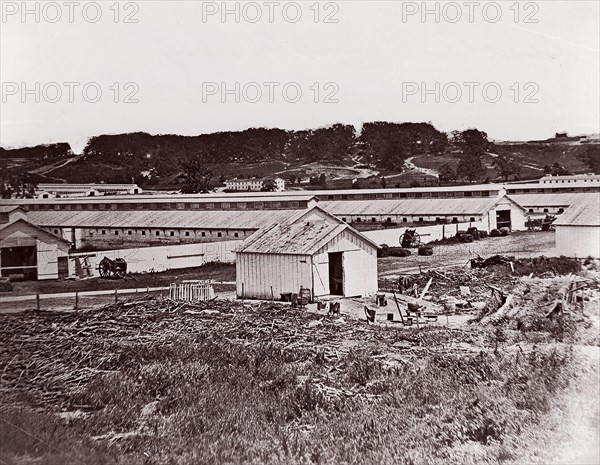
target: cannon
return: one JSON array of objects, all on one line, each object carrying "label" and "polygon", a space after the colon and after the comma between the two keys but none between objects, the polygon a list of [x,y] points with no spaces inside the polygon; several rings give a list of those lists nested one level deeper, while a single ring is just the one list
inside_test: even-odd
[{"label": "cannon", "polygon": [[421,240],[420,236],[416,231],[416,229],[408,229],[400,236],[399,240],[401,247],[406,248],[410,248],[419,247],[421,244]]},{"label": "cannon", "polygon": [[543,218],[539,218],[533,219],[528,217],[525,223],[525,225],[529,231],[551,231],[555,230],[553,223],[557,220],[556,216],[552,215],[547,215]]},{"label": "cannon", "polygon": [[109,259],[108,257],[104,257],[100,262],[98,266],[98,270],[100,277],[105,278],[117,278],[121,279],[125,277],[127,273],[127,264],[125,260],[121,258],[117,258],[113,260]]}]

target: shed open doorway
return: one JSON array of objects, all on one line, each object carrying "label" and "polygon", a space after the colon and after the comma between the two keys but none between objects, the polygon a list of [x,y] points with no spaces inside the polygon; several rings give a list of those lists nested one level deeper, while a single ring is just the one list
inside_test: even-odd
[{"label": "shed open doorway", "polygon": [[343,283],[343,252],[336,252],[334,253],[329,253],[329,286],[331,295],[343,295],[344,288]]},{"label": "shed open doorway", "polygon": [[21,247],[10,247],[0,249],[0,263],[2,277],[9,277],[21,280],[37,280],[37,250],[36,246],[23,246]]},{"label": "shed open doorway", "polygon": [[496,212],[496,218],[497,228],[499,229],[505,227],[512,229],[511,220],[511,211],[509,210],[502,210]]}]

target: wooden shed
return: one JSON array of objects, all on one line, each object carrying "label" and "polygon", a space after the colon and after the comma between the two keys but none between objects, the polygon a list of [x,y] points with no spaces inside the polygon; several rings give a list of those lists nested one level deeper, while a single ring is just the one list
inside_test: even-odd
[{"label": "wooden shed", "polygon": [[36,280],[55,279],[68,276],[68,255],[70,248],[70,243],[28,222],[24,219],[17,220],[0,226],[0,273],[2,277],[17,277],[21,279]]},{"label": "wooden shed", "polygon": [[600,258],[600,194],[581,194],[572,206],[568,207],[564,213],[560,215],[558,219],[554,224],[556,228],[556,250],[559,255],[576,258],[584,258],[591,257],[596,259]]},{"label": "wooden shed", "polygon": [[369,239],[341,220],[316,205],[310,210],[300,212],[280,223],[264,227],[248,238],[236,252],[237,296],[250,299],[280,299],[282,294],[291,293],[299,293],[300,288],[309,289],[311,298],[333,295],[349,297],[369,295],[378,291],[377,269],[377,256],[378,244]]}]

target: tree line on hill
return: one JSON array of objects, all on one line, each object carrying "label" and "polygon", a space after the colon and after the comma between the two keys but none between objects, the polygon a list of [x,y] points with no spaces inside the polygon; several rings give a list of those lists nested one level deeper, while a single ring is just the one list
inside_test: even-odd
[{"label": "tree line on hill", "polygon": [[[136,182],[141,185],[148,185],[168,177],[183,185],[183,189],[188,192],[205,191],[224,180],[222,173],[213,173],[215,165],[264,163],[274,161],[294,165],[313,163],[350,166],[359,165],[379,170],[383,176],[402,172],[406,160],[412,157],[426,155],[431,156],[452,155],[459,163],[443,164],[439,169],[439,182],[444,183],[460,181],[484,181],[487,171],[481,159],[494,148],[486,133],[477,129],[445,133],[438,130],[430,123],[407,123],[371,122],[364,124],[359,135],[353,125],[337,124],[322,128],[296,131],[279,129],[255,128],[194,136],[168,135],[152,135],[141,132],[113,135],[101,135],[90,138],[80,159],[68,166],[74,176],[81,175],[85,162],[93,166],[95,181],[114,182]],[[33,158],[41,160],[51,160],[74,155],[68,143],[17,149],[0,149],[0,161],[12,158]],[[505,180],[520,177],[520,165],[507,154],[495,155],[493,165],[498,175]],[[590,146],[581,152],[580,158],[596,172],[600,172],[600,159],[597,149]],[[4,173],[0,183],[4,195],[11,190],[10,185],[19,182]],[[561,165],[548,168],[551,173],[559,174],[567,172]],[[311,184],[324,184],[326,179],[316,178],[311,180]],[[12,189],[13,193],[23,191],[22,186]],[[100,165],[111,169],[96,169]]]}]

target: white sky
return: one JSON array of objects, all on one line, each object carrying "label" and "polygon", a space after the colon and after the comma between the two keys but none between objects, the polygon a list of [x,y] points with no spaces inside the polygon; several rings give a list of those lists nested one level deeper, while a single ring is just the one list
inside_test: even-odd
[{"label": "white sky", "polygon": [[[96,24],[83,20],[83,1],[74,7],[73,23],[68,22],[69,6],[57,1],[63,17],[55,24],[48,21],[59,11],[41,2],[39,23],[33,13],[21,19],[21,2],[2,2],[3,16],[0,26],[0,79],[3,91],[0,115],[0,142],[4,148],[67,141],[79,152],[91,135],[139,131],[190,135],[251,127],[277,127],[295,129],[323,126],[337,122],[360,124],[367,121],[430,121],[441,131],[477,127],[496,139],[514,140],[546,138],[561,130],[574,134],[600,132],[599,1],[527,1],[519,3],[520,19],[515,22],[513,1],[499,2],[502,17],[496,24],[485,19],[481,10],[491,1],[474,6],[473,24],[469,22],[469,5],[455,1],[464,16],[456,23],[449,22],[457,12],[446,2],[437,3],[442,16],[437,24],[432,13],[423,23],[419,13],[403,20],[403,11],[421,7],[421,2],[381,1],[338,1],[337,23],[323,23],[324,16],[335,8],[320,2],[320,22],[315,24],[313,1],[301,3],[302,19],[293,24],[282,16],[284,1],[274,8],[274,23],[268,22],[269,5],[256,1],[264,16],[257,24],[229,15],[224,24],[218,14],[203,19],[202,8],[221,7],[221,2],[137,1],[136,23],[123,23],[123,17],[135,7],[120,2],[120,22],[115,24],[113,2],[100,2],[102,17]],[[202,98],[203,82],[226,82],[232,89],[235,84],[278,82],[273,103],[268,101],[268,87],[262,86],[264,96],[258,103],[221,101],[219,95]],[[459,103],[451,103],[442,96],[437,104],[432,94],[424,104],[419,96],[403,96],[403,83],[426,83],[429,88],[459,82],[464,93]],[[34,101],[34,95],[25,95],[27,103],[21,101],[24,85],[33,90],[37,81],[41,87],[50,82],[60,83],[63,95],[59,102]],[[120,101],[125,98],[124,83],[136,82],[138,103],[114,103],[110,85],[121,83]],[[298,103],[287,103],[282,96],[281,87],[288,82],[298,83],[304,92]],[[86,103],[81,94],[82,85],[97,82],[104,94],[98,103]],[[497,104],[485,101],[481,88],[487,82],[497,83],[503,93]],[[336,82],[338,103],[323,103],[326,82]],[[471,104],[464,82],[479,82]],[[312,83],[321,83],[320,103],[313,103]],[[80,82],[70,103],[65,82]],[[518,104],[510,87],[517,81],[521,87]],[[527,95],[537,88],[536,103],[523,103]],[[523,22],[529,12],[538,23]],[[436,2],[428,2],[428,8],[436,8]],[[28,2],[28,7],[34,10],[36,2]],[[495,9],[488,6],[490,20]],[[248,16],[256,11],[246,6]],[[88,6],[89,17],[96,10]],[[523,88],[531,81],[536,87]],[[47,88],[51,99],[55,90]]]}]

